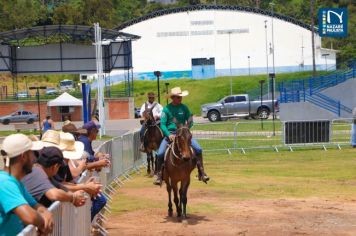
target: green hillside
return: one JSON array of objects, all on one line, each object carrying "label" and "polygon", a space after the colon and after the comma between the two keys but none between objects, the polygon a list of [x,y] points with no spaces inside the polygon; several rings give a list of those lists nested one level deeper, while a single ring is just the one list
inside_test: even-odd
[{"label": "green hillside", "polygon": [[[205,103],[214,102],[223,97],[230,94],[230,77],[218,77],[218,78],[202,80],[184,79],[161,80],[160,83],[161,101],[162,105],[166,105],[166,100],[165,96],[166,92],[165,87],[165,82],[169,82],[169,88],[179,86],[184,90],[188,90],[190,94],[184,98],[184,102],[189,106],[193,113],[197,115],[200,114],[200,106]],[[252,76],[242,76],[232,77],[233,85],[233,94],[246,93],[254,89],[259,88],[259,80],[265,80],[267,75],[254,75]],[[140,107],[146,100],[146,94],[150,91],[157,93],[157,81],[150,81],[134,80],[134,90],[135,106]],[[312,72],[299,72],[297,73],[292,73],[278,74],[276,81],[282,81],[290,79],[304,78],[310,76]],[[121,91],[124,89],[122,83],[112,86],[111,91]]]}]

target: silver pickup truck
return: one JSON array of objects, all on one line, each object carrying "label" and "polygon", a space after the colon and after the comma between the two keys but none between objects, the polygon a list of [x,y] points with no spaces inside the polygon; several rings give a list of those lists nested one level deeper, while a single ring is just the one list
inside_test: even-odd
[{"label": "silver pickup truck", "polygon": [[278,110],[278,103],[276,99],[273,103],[272,100],[263,100],[262,105],[260,100],[256,100],[250,101],[248,94],[240,94],[236,95],[232,95],[225,97],[217,102],[213,103],[205,104],[201,106],[201,111],[202,117],[207,118],[212,122],[223,120],[230,118],[234,118],[239,117],[246,118],[250,117],[254,119],[267,119],[273,110],[272,106],[276,107],[275,108],[275,112],[279,111]]}]

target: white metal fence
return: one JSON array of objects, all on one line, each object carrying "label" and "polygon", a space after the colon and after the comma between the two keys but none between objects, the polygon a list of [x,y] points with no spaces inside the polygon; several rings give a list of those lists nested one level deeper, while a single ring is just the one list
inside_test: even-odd
[{"label": "white metal fence", "polygon": [[[100,181],[104,185],[102,194],[106,196],[108,203],[106,207],[98,215],[99,222],[104,222],[107,220],[104,214],[105,210],[110,212],[110,203],[112,200],[111,194],[116,193],[115,187],[123,185],[125,180],[130,179],[130,173],[133,171],[138,171],[140,167],[144,162],[139,149],[139,144],[140,140],[139,136],[139,132],[132,132],[105,142],[96,150],[110,154],[112,166],[103,170],[99,173],[86,171],[78,181],[78,183],[82,183],[88,180],[91,176],[96,175],[100,177]],[[54,219],[54,229],[52,235],[55,236],[89,236],[92,224],[90,216],[91,202],[89,199],[83,207],[74,207],[71,203],[55,202],[49,207],[49,211],[52,212]],[[37,229],[32,225],[29,225],[18,235],[23,236],[37,236]],[[103,236],[107,233],[105,229],[99,224],[98,227]]]},{"label": "white metal fence", "polygon": [[[249,121],[225,122],[194,124],[192,132],[194,137],[198,140],[204,151],[219,152],[225,152],[240,151],[244,153],[249,150],[275,150],[273,151],[286,150],[293,151],[293,149],[302,148],[321,148],[325,150],[329,147],[335,147],[341,149],[341,146],[346,146],[350,145],[352,119],[337,119],[329,121],[330,127],[325,127],[325,121],[315,122],[307,134],[310,137],[306,138],[302,135],[305,135],[300,128],[305,126],[296,127],[297,132],[292,134],[300,137],[300,142],[292,144],[285,142],[286,128],[286,122],[282,122],[277,119],[274,123],[270,120],[258,121]],[[303,142],[303,140],[312,140],[310,143]],[[302,122],[313,123],[309,121],[300,121]],[[319,140],[326,140],[324,143]],[[318,140],[319,142],[313,141]]]}]

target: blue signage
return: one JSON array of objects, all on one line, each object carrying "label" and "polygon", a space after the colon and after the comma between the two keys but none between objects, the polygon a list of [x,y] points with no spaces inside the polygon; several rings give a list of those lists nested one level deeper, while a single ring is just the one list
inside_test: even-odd
[{"label": "blue signage", "polygon": [[347,8],[321,8],[318,15],[319,19],[319,35],[322,37],[346,37],[347,35],[347,31],[348,15]]}]

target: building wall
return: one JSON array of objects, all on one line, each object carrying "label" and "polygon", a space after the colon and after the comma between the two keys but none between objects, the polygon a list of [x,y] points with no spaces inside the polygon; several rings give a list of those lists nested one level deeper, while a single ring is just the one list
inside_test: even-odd
[{"label": "building wall", "polygon": [[[250,73],[255,74],[266,73],[266,41],[269,67],[272,73],[272,50],[269,46],[272,42],[271,17],[260,14],[240,11],[216,10],[202,10],[174,13],[149,19],[124,28],[124,32],[140,35],[141,39],[133,42],[133,60],[135,76],[141,79],[154,79],[153,71],[158,70],[163,72],[163,78],[182,77],[192,77],[192,71],[191,58],[215,58],[215,71],[216,76],[230,75],[230,62],[231,64],[231,74],[238,75]],[[275,18],[273,22],[274,29],[275,63],[276,72],[287,72],[308,70],[312,68],[311,32],[303,27]],[[316,63],[319,69],[324,68],[325,57],[320,56],[326,52],[330,55],[327,60],[328,66],[335,65],[335,51],[321,50],[321,39],[317,34],[315,38],[316,56]],[[267,20],[267,40],[265,28],[264,20]],[[233,31],[230,35],[227,31]]]},{"label": "building wall", "polygon": [[[134,98],[113,98],[111,99],[105,99],[105,109],[106,119],[109,120],[125,119],[134,118]],[[37,101],[19,101],[13,102],[5,101],[7,102],[2,101],[0,104],[0,116],[7,115],[18,110],[23,110],[30,111],[34,113],[38,114],[38,110]],[[62,116],[59,112],[58,107],[47,107],[47,101],[41,101],[40,104],[41,115],[41,119],[45,119],[46,115],[50,115],[54,121],[62,121]],[[82,107],[74,107],[74,112],[70,113],[71,119],[73,121],[82,121]],[[91,103],[94,104],[94,99]]]}]

